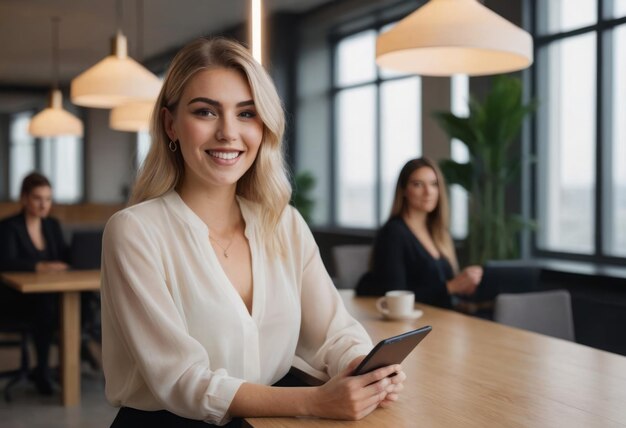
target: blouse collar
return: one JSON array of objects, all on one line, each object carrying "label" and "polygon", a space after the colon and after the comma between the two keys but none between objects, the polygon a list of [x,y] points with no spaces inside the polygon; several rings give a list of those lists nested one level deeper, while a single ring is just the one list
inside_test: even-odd
[{"label": "blouse collar", "polygon": [[[209,228],[200,218],[182,199],[174,188],[163,195],[163,200],[172,210],[178,218],[191,227],[203,233],[209,233]],[[255,219],[258,217],[253,213],[254,203],[238,195],[237,194],[236,199],[240,208],[245,224],[245,229],[244,234],[249,240],[256,225]]]}]

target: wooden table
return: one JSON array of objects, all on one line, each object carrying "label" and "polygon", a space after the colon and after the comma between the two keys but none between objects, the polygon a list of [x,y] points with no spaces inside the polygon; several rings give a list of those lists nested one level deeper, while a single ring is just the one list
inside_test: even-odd
[{"label": "wooden table", "polygon": [[303,427],[446,427],[626,427],[626,357],[598,350],[570,342],[520,330],[425,305],[416,305],[425,311],[419,320],[394,322],[381,320],[375,309],[373,298],[353,298],[351,292],[341,292],[349,311],[365,326],[374,341],[425,325],[433,325],[433,330],[402,364],[408,378],[399,401],[390,409],[379,409],[357,423],[304,418],[249,418],[246,423],[255,428]]},{"label": "wooden table", "polygon": [[48,292],[61,293],[60,304],[60,310],[61,326],[60,330],[61,342],[62,396],[62,402],[66,407],[80,404],[80,291],[97,291],[100,287],[100,270],[90,270],[88,271],[73,271],[49,273],[29,273],[21,272],[1,274],[2,279],[10,286],[23,293],[43,293]]}]

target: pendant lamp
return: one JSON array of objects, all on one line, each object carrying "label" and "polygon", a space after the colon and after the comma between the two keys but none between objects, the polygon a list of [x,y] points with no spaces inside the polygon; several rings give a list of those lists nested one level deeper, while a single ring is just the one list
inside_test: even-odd
[{"label": "pendant lamp", "polygon": [[483,5],[476,0],[432,0],[402,20],[389,30],[378,37],[376,51],[376,62],[380,67],[427,76],[450,76],[454,74],[466,74],[472,76],[495,74],[517,71],[529,67],[533,62],[533,42],[530,34],[506,20]]},{"label": "pendant lamp", "polygon": [[125,36],[119,31],[113,40],[112,54],[102,60],[75,78],[71,84],[71,99],[74,104],[86,107],[101,108],[112,108],[126,102],[155,99],[160,89],[161,83],[156,75],[152,73],[127,55],[127,41]]},{"label": "pendant lamp", "polygon": [[58,42],[59,36],[58,26],[60,20],[57,16],[52,19],[52,53],[53,75],[53,87],[50,94],[48,107],[43,110],[31,119],[28,130],[31,135],[37,137],[70,136],[77,136],[81,137],[83,134],[83,123],[75,116],[63,109],[62,94],[58,87],[59,66],[58,62],[59,50]]},{"label": "pendant lamp", "polygon": [[120,131],[134,132],[147,131],[149,128],[151,116],[156,100],[152,100],[150,101],[140,101],[125,103],[112,109],[110,113],[109,122],[110,128]]},{"label": "pendant lamp", "polygon": [[84,107],[103,108],[112,108],[127,102],[151,100],[156,98],[160,89],[161,83],[157,76],[152,73],[136,61],[128,56],[127,47],[127,40],[121,30],[121,2],[118,0],[118,31],[112,42],[112,53],[108,56],[75,78],[71,83],[71,99],[73,103]]},{"label": "pendant lamp", "polygon": [[[109,124],[110,128],[120,131],[135,132],[148,131],[152,112],[156,101],[158,90],[150,100],[132,101],[121,104],[112,109],[109,116]],[[137,6],[137,32],[138,36],[137,45],[137,56],[141,59],[143,52],[143,0],[138,0],[136,4]],[[159,91],[162,83],[159,80]]]}]

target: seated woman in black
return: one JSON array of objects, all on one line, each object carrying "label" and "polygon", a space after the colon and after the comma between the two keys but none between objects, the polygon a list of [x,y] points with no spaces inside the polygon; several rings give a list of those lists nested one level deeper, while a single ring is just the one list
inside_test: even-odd
[{"label": "seated woman in black", "polygon": [[458,273],[458,265],[452,240],[448,228],[448,204],[444,179],[437,165],[427,158],[419,158],[407,162],[400,173],[396,187],[390,218],[378,233],[374,246],[370,271],[360,279],[356,291],[358,295],[382,295],[391,290],[410,290],[415,292],[416,301],[446,308],[452,308],[452,295],[472,295],[482,279],[482,268],[478,266],[469,266]]},{"label": "seated woman in black", "polygon": [[[45,272],[68,270],[67,257],[67,249],[58,220],[48,217],[51,208],[52,192],[50,182],[42,174],[32,173],[24,178],[21,190],[22,211],[17,215],[4,219],[0,224],[0,271],[22,271]],[[0,297],[5,315],[25,319],[31,323],[37,358],[37,366],[31,376],[41,394],[48,395],[52,394],[53,390],[49,374],[49,353],[54,332],[58,323],[57,300],[56,294],[47,293],[21,294],[3,285],[0,289]]]}]

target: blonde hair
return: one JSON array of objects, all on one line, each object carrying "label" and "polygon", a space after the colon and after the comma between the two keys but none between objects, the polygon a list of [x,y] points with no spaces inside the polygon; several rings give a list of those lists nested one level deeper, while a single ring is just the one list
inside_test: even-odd
[{"label": "blonde hair", "polygon": [[450,264],[454,272],[458,272],[458,261],[455,253],[454,244],[449,231],[449,207],[447,195],[447,189],[444,177],[436,163],[427,158],[423,157],[408,161],[404,166],[399,174],[391,210],[390,218],[403,215],[408,209],[408,205],[404,195],[407,187],[410,176],[418,169],[426,167],[431,168],[434,172],[437,178],[439,196],[437,205],[435,209],[427,215],[427,228],[436,246]]},{"label": "blonde hair", "polygon": [[236,194],[259,204],[261,230],[264,240],[270,249],[276,249],[274,233],[282,213],[288,203],[291,193],[291,188],[287,175],[283,152],[282,140],[285,127],[285,119],[282,104],[270,77],[260,64],[254,59],[246,48],[236,41],[223,38],[201,38],[185,46],[174,58],[167,73],[151,117],[151,131],[152,143],[146,158],[141,167],[130,198],[130,205],[158,197],[179,186],[184,178],[185,168],[180,149],[172,153],[168,147],[169,140],[165,127],[162,111],[164,107],[174,112],[187,83],[199,71],[214,68],[226,68],[239,71],[246,78],[251,90],[256,109],[263,124],[263,137],[254,163],[238,182]]}]

